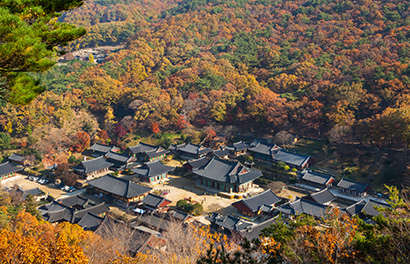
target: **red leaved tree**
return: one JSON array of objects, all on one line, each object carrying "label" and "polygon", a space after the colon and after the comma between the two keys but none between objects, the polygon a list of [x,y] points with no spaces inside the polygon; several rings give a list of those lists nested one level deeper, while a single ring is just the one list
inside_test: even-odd
[{"label": "red leaved tree", "polygon": [[154,134],[158,134],[160,132],[160,128],[158,122],[155,122],[151,123],[151,130]]}]

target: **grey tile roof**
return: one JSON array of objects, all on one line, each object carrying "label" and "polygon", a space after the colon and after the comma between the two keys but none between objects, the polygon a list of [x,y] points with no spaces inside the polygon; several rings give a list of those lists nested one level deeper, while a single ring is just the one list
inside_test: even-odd
[{"label": "grey tile roof", "polygon": [[107,159],[115,161],[115,162],[126,163],[133,161],[135,161],[136,160],[132,157],[127,155],[114,152],[110,151],[106,153],[105,156]]},{"label": "grey tile roof", "polygon": [[52,223],[60,221],[66,221],[72,223],[76,223],[82,219],[87,213],[92,213],[97,215],[102,214],[110,210],[109,208],[104,202],[97,205],[80,210],[74,209],[62,204],[62,203],[57,201],[53,201],[53,202],[40,207],[39,210],[44,220],[48,221],[48,222]]},{"label": "grey tile roof", "polygon": [[303,199],[299,199],[295,201],[284,205],[277,208],[278,211],[290,215],[297,215],[304,214],[311,215],[317,217],[321,217],[325,216],[327,207],[323,205],[319,204],[315,202],[309,201]]},{"label": "grey tile roof", "polygon": [[188,144],[174,145],[173,145],[169,148],[172,150],[184,152],[191,154],[198,155],[205,154],[212,151],[212,149],[208,148],[205,147],[201,145],[197,145],[189,143]]},{"label": "grey tile roof", "polygon": [[56,201],[54,201],[49,204],[44,205],[39,208],[40,213],[45,221],[52,223],[59,221],[70,221],[72,216],[73,209],[63,205]]},{"label": "grey tile roof", "polygon": [[137,174],[145,177],[149,177],[158,176],[171,171],[175,168],[173,167],[164,165],[159,161],[155,161],[153,162],[149,162],[139,167],[130,170],[133,172]]},{"label": "grey tile roof", "polygon": [[171,216],[176,219],[184,221],[189,218],[190,215],[184,212],[179,211],[175,211],[173,212],[172,212]]},{"label": "grey tile roof", "polygon": [[45,193],[37,187],[36,188],[25,190],[24,191],[25,194],[29,194],[34,195],[32,196],[41,195]]},{"label": "grey tile roof", "polygon": [[158,149],[154,151],[149,151],[145,152],[145,156],[146,155],[151,158],[156,157],[163,155],[165,155],[169,153],[169,151],[161,148],[162,147],[158,147]]},{"label": "grey tile roof", "polygon": [[303,175],[302,179],[309,182],[322,185],[326,185],[333,179],[334,181],[334,178],[332,176],[317,172],[308,171],[308,172]]},{"label": "grey tile roof", "polygon": [[11,173],[17,172],[23,170],[23,168],[16,166],[12,166],[9,162],[5,162],[5,163],[0,164],[0,176],[2,176]]},{"label": "grey tile roof", "polygon": [[344,209],[349,215],[354,216],[362,212],[363,207],[365,206],[366,202],[365,200],[360,200],[360,201]]},{"label": "grey tile roof", "polygon": [[354,181],[346,179],[343,178],[337,185],[337,187],[345,189],[348,189],[353,190],[359,192],[363,192],[368,188],[368,184],[362,183],[361,183]]},{"label": "grey tile roof", "polygon": [[235,207],[240,204],[244,204],[247,208],[249,208],[251,212],[258,212],[261,208],[261,207],[265,206],[265,207],[274,205],[281,201],[281,199],[274,194],[271,190],[267,190],[252,197],[245,199],[239,201],[232,204]]},{"label": "grey tile roof", "polygon": [[139,224],[141,224],[158,231],[163,231],[168,229],[170,224],[170,221],[167,219],[163,217],[159,216],[155,214],[148,214],[138,217],[137,222]]},{"label": "grey tile roof", "polygon": [[128,180],[123,179],[110,175],[106,175],[106,176],[96,179],[90,181],[89,184],[91,186],[105,191],[122,197],[130,198],[145,194],[149,192],[152,188],[139,185]]},{"label": "grey tile roof", "polygon": [[8,157],[9,162],[10,161],[23,162],[26,158],[24,156],[13,153]]},{"label": "grey tile roof", "polygon": [[143,204],[152,208],[156,209],[165,201],[171,203],[171,201],[163,197],[149,193],[142,201]]},{"label": "grey tile roof", "polygon": [[97,143],[95,143],[90,149],[93,151],[104,153],[106,153],[112,150],[117,149],[119,148],[117,147],[108,145]]},{"label": "grey tile roof", "polygon": [[168,149],[172,151],[176,151],[180,148],[182,148],[186,146],[188,144],[184,143],[182,144],[174,144],[168,147]]},{"label": "grey tile roof", "polygon": [[219,150],[213,150],[213,153],[218,157],[223,157],[229,155],[229,151],[227,149],[221,150],[221,149]]},{"label": "grey tile roof", "polygon": [[209,216],[205,218],[211,222],[219,226],[232,231],[240,231],[250,227],[254,224],[248,222],[236,217],[230,215],[224,216],[217,213],[213,213]]},{"label": "grey tile roof", "polygon": [[352,216],[362,213],[366,215],[375,216],[379,215],[381,213],[375,208],[379,207],[386,208],[390,208],[391,206],[387,204],[378,202],[370,199],[366,201],[365,200],[361,200],[358,202],[346,208],[345,209],[345,210],[348,214]]},{"label": "grey tile roof", "polygon": [[251,227],[240,231],[240,235],[244,238],[249,239],[247,240],[251,241],[256,238],[258,238],[262,230],[266,228],[275,223],[276,219],[274,218],[272,218],[268,220],[257,225],[255,225]]},{"label": "grey tile roof", "polygon": [[21,195],[20,201],[25,201],[28,195],[30,194],[34,196],[34,197],[36,196],[40,196],[45,194],[42,190],[37,187],[35,188],[26,190],[20,189],[21,193],[22,191],[22,197]]},{"label": "grey tile roof", "polygon": [[72,214],[71,210],[70,210],[66,208],[58,211],[47,212],[46,214],[42,215],[43,219],[44,220],[49,222],[52,223],[60,221],[65,221],[69,222],[71,220]]},{"label": "grey tile roof", "polygon": [[159,147],[151,145],[146,143],[140,142],[138,145],[131,147],[128,148],[131,152],[135,154],[139,153],[143,153],[143,152],[156,150]]},{"label": "grey tile roof", "polygon": [[155,146],[148,144],[140,142],[137,146],[130,147],[128,148],[131,153],[136,154],[144,154],[151,158],[167,154],[169,153],[169,151],[164,149],[163,148],[159,146]]},{"label": "grey tile roof", "polygon": [[248,182],[262,176],[261,171],[245,167],[241,163],[232,161],[217,159],[219,158],[212,158],[209,163],[193,172],[202,177],[213,180],[221,182],[233,184],[234,183],[239,183],[239,184]]},{"label": "grey tile roof", "polygon": [[255,141],[253,142],[252,142],[248,148],[249,151],[257,153],[271,156],[275,154],[278,149],[280,149],[277,145],[265,143],[266,142]]},{"label": "grey tile roof", "polygon": [[240,141],[235,143],[234,142],[231,146],[227,146],[226,149],[229,151],[242,151],[248,149],[249,145],[243,142],[244,141]]},{"label": "grey tile roof", "polygon": [[83,173],[90,173],[96,171],[102,170],[110,167],[114,165],[113,163],[109,162],[102,156],[97,158],[85,161],[82,161],[80,164],[73,168],[74,171],[77,171]]},{"label": "grey tile roof", "polygon": [[186,164],[188,164],[193,168],[191,169],[195,170],[206,165],[206,164],[211,160],[205,157],[201,157],[203,158],[192,160],[187,162]]},{"label": "grey tile roof", "polygon": [[86,208],[82,210],[74,210],[70,221],[72,223],[77,223],[88,213],[92,213],[98,215],[108,212],[110,210],[108,206],[104,202],[101,203],[91,207]]},{"label": "grey tile roof", "polygon": [[367,215],[376,216],[380,213],[376,208],[379,207],[386,208],[390,208],[390,205],[386,204],[380,203],[376,201],[369,199],[365,205],[362,210],[363,213]]},{"label": "grey tile roof", "polygon": [[320,191],[309,195],[316,203],[320,204],[324,204],[336,200],[336,196],[334,196],[327,188]]},{"label": "grey tile roof", "polygon": [[71,196],[65,198],[59,199],[56,201],[63,205],[68,207],[79,206],[83,207],[89,203],[89,199],[85,198],[82,193],[79,193],[79,194]]},{"label": "grey tile roof", "polygon": [[275,153],[272,160],[281,161],[291,165],[303,167],[309,160],[310,158],[310,156],[294,153],[281,149]]},{"label": "grey tile roof", "polygon": [[104,218],[99,216],[92,213],[87,212],[77,224],[81,226],[84,230],[89,231],[96,231],[101,224],[104,220]]},{"label": "grey tile roof", "polygon": [[142,251],[144,251],[147,246],[147,245],[151,238],[155,234],[138,229],[133,229],[133,231],[131,239],[131,246],[130,251],[136,254]]}]

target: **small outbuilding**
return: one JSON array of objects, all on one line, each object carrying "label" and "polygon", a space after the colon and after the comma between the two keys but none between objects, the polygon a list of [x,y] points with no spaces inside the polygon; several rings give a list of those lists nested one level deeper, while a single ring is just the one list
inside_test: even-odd
[{"label": "small outbuilding", "polygon": [[337,185],[337,186],[341,191],[345,193],[350,194],[361,197],[366,196],[367,194],[371,189],[369,185],[365,183],[362,183],[351,180],[345,179],[343,178]]},{"label": "small outbuilding", "polygon": [[168,205],[172,203],[173,202],[161,196],[155,195],[150,193],[142,200],[142,204],[145,208],[153,211],[164,212],[168,210]]},{"label": "small outbuilding", "polygon": [[267,190],[252,197],[245,199],[239,201],[232,204],[232,206],[236,208],[240,214],[251,217],[264,213],[268,214],[272,212],[277,204],[281,203],[281,199],[277,196],[270,190]]},{"label": "small outbuilding", "polygon": [[317,172],[309,171],[306,170],[302,171],[302,177],[301,179],[302,183],[315,187],[322,189],[328,188],[332,186],[336,181],[332,176],[325,174]]},{"label": "small outbuilding", "polygon": [[159,160],[162,160],[169,152],[168,150],[164,149],[160,146],[155,146],[145,143],[140,142],[137,146],[129,147],[126,151],[127,154],[136,158],[140,161],[147,162],[151,162]]},{"label": "small outbuilding", "polygon": [[213,151],[211,150],[213,149],[207,148],[201,145],[197,145],[189,143],[188,144],[172,145],[168,148],[172,151],[178,155],[182,158],[190,160],[191,159],[197,159],[201,158],[205,156],[209,153]]}]

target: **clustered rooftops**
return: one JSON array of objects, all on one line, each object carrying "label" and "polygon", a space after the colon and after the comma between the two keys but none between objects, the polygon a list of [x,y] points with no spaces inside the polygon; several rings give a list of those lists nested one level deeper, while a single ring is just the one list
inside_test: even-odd
[{"label": "clustered rooftops", "polygon": [[211,158],[207,164],[201,167],[194,171],[194,173],[205,178],[221,182],[230,183],[239,183],[239,184],[248,182],[262,176],[261,171],[253,169],[248,168],[243,165],[239,162],[235,161],[229,161],[216,158]]},{"label": "clustered rooftops", "polygon": [[172,145],[169,148],[170,150],[177,151],[185,152],[190,154],[199,155],[208,153],[212,151],[212,149],[208,148],[205,147],[201,145],[197,145],[189,143],[188,144]]},{"label": "clustered rooftops", "polygon": [[169,153],[169,151],[164,149],[160,146],[155,146],[145,143],[140,142],[137,146],[129,147],[128,149],[130,153],[135,154],[142,154],[146,155],[151,158],[153,157],[157,157],[163,155],[165,155]]},{"label": "clustered rooftops", "polygon": [[167,166],[161,163],[161,161],[153,161],[155,162],[150,162],[146,163],[140,167],[135,168],[131,170],[133,172],[137,174],[145,177],[149,177],[161,175],[165,173],[167,173],[173,170],[174,168],[175,167]]}]

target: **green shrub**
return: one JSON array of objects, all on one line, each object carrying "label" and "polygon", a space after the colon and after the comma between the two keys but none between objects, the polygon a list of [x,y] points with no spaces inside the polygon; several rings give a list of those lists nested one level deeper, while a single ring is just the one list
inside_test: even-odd
[{"label": "green shrub", "polygon": [[68,159],[68,162],[71,164],[75,163],[79,163],[81,161],[74,156],[70,156]]},{"label": "green shrub", "polygon": [[195,208],[193,204],[189,203],[185,204],[187,205],[184,205],[182,209],[188,213],[192,213],[194,209]]},{"label": "green shrub", "polygon": [[178,201],[176,205],[178,207],[176,208],[183,209],[184,209],[184,207],[187,203],[187,201],[183,199],[182,199]]},{"label": "green shrub", "polygon": [[182,199],[178,201],[176,205],[178,209],[182,210],[188,213],[190,213],[196,215],[200,215],[203,211],[203,207],[201,204],[197,203],[194,204],[190,203],[183,199]]},{"label": "green shrub", "polygon": [[196,203],[193,206],[193,210],[190,212],[193,213],[195,215],[199,215],[203,212],[203,208],[202,204]]},{"label": "green shrub", "polygon": [[249,162],[253,162],[254,160],[253,156],[249,155],[248,154],[245,158],[245,160]]}]

